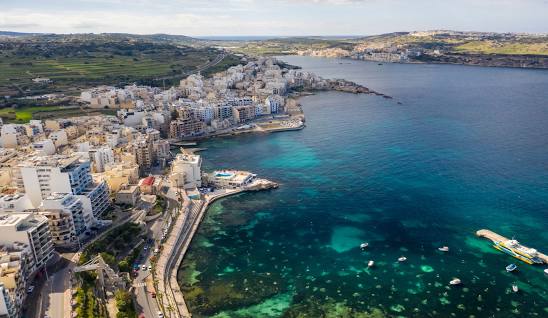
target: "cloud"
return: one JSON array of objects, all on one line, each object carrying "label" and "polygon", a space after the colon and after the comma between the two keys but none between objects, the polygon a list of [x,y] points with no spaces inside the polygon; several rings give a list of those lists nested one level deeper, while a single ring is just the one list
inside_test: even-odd
[{"label": "cloud", "polygon": [[0,29],[6,29],[4,30],[15,29],[22,29],[38,27],[39,25],[35,23],[0,23]]},{"label": "cloud", "polygon": [[6,30],[49,33],[96,32],[159,33],[193,35],[305,35],[375,34],[396,31],[437,29],[483,30],[487,31],[548,32],[548,23],[545,13],[548,9],[547,0],[464,0],[458,1],[440,0],[227,0],[60,0],[0,0],[0,28]]}]

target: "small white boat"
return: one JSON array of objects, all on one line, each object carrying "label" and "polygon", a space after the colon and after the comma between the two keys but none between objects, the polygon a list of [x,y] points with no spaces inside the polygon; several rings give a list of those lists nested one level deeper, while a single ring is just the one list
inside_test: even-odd
[{"label": "small white boat", "polygon": [[367,243],[363,243],[359,246],[361,247],[359,248],[363,250],[367,248],[369,244]]},{"label": "small white boat", "polygon": [[462,283],[460,279],[456,278],[455,278],[448,283],[451,285],[460,285]]},{"label": "small white boat", "polygon": [[512,272],[516,270],[517,269],[517,265],[513,264],[509,264],[511,265],[506,266],[506,268],[505,268],[507,272]]},{"label": "small white boat", "polygon": [[407,258],[403,256],[402,255],[399,259],[398,257],[398,262],[403,262],[407,260]]},{"label": "small white boat", "polygon": [[368,263],[368,267],[373,267],[374,265],[374,261],[372,260],[371,259]]},{"label": "small white boat", "polygon": [[548,269],[546,269],[545,268],[544,273],[548,275]]},{"label": "small white boat", "polygon": [[512,287],[513,292],[515,293],[519,292],[519,289],[517,285],[515,284],[513,284]]},{"label": "small white boat", "polygon": [[449,247],[445,246],[441,247],[439,247],[438,250],[442,252],[447,252],[449,251]]}]

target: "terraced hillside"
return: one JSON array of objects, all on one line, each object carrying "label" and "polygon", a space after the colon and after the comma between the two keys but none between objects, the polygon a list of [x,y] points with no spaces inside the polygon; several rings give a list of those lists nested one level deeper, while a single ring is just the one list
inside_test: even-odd
[{"label": "terraced hillside", "polygon": [[[81,88],[100,84],[119,85],[136,82],[144,84],[153,84],[154,80],[160,78],[175,78],[180,77],[214,60],[222,53],[218,50],[213,48],[184,46],[173,43],[150,42],[128,38],[84,39],[51,39],[44,37],[0,39],[0,95],[22,96],[56,92],[75,93]],[[49,78],[52,82],[43,84],[32,82],[36,78]]]}]

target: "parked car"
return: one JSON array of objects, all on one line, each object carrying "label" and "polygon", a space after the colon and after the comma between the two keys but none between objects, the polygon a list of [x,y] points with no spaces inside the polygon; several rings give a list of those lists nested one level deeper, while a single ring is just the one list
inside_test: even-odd
[{"label": "parked car", "polygon": [[29,294],[33,292],[35,288],[35,287],[34,285],[30,285],[28,288],[27,293],[29,293]]},{"label": "parked car", "polygon": [[146,271],[147,270],[147,266],[143,264],[141,268],[142,271]]},{"label": "parked car", "polygon": [[158,311],[158,318],[164,318],[164,314],[160,311]]}]

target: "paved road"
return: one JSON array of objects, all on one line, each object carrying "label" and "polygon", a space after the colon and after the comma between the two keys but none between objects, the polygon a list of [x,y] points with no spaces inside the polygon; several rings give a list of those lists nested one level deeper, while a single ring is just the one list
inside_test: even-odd
[{"label": "paved road", "polygon": [[65,317],[65,295],[66,291],[70,288],[69,283],[69,271],[68,267],[64,267],[64,268],[49,277],[49,278],[44,289],[45,293],[43,300],[43,304],[45,307],[43,311],[49,317]]},{"label": "paved road", "polygon": [[[62,262],[58,262],[57,271],[48,271],[50,274],[48,279],[42,288],[36,290],[35,292],[40,293],[39,302],[39,309],[28,316],[34,318],[42,318],[41,315],[46,314],[52,318],[64,318],[71,317],[70,298],[71,298],[70,291],[71,286],[70,281],[72,277],[71,272],[75,267],[80,255],[71,253],[62,255],[66,260]],[[102,238],[111,231],[134,219],[139,215],[134,214],[121,217],[121,211],[118,211],[118,217],[113,224],[95,237],[83,245],[82,249],[93,242]]]},{"label": "paved road", "polygon": [[[133,281],[135,299],[137,307],[139,313],[143,313],[146,318],[156,318],[158,313],[159,309],[156,299],[152,297],[153,290],[152,277],[152,271],[148,270],[148,266],[150,265],[150,257],[152,256],[154,249],[158,247],[163,233],[164,229],[167,228],[171,220],[171,216],[170,212],[174,206],[172,200],[168,199],[167,202],[167,212],[162,217],[157,219],[153,223],[148,225],[149,231],[149,237],[154,240],[154,244],[148,244],[148,248],[142,252],[139,258],[142,259],[140,266],[138,275]],[[147,267],[146,271],[141,270],[143,264]]]}]

